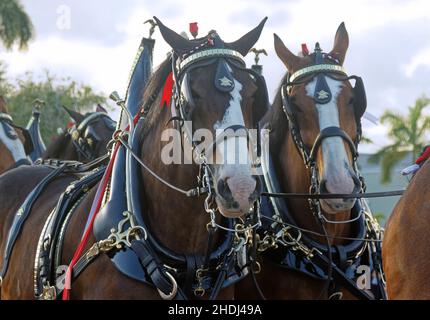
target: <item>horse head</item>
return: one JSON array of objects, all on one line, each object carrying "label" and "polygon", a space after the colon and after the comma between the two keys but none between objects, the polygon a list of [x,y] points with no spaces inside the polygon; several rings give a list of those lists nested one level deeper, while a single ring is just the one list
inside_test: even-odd
[{"label": "horse head", "polygon": [[31,164],[26,155],[32,151],[33,146],[31,138],[27,130],[14,124],[12,117],[8,114],[8,110],[6,102],[4,98],[0,96],[0,154],[2,155],[0,163],[0,173],[1,173],[11,168],[24,164]]},{"label": "horse head", "polygon": [[[288,74],[282,88],[283,104],[284,111],[287,115],[289,128],[296,145],[303,157],[306,165],[312,171],[311,186],[311,191],[315,193],[341,193],[346,194],[358,192],[362,187],[356,169],[357,147],[361,134],[361,118],[366,107],[365,93],[361,78],[354,76],[348,77],[342,66],[345,59],[349,41],[345,25],[342,23],[337,30],[332,50],[328,53],[323,53],[317,42],[313,53],[300,56],[293,54],[276,34],[274,40],[276,53],[287,68]],[[351,209],[355,203],[356,199],[320,199],[321,209],[328,213],[344,212]],[[353,88],[349,81],[352,77],[356,82]]]},{"label": "horse head", "polygon": [[[168,28],[155,18],[163,37],[173,50],[173,76],[178,97],[172,108],[172,119],[180,117],[183,123],[182,129],[183,135],[191,143],[195,158],[204,159],[209,165],[213,187],[216,194],[215,199],[219,210],[224,216],[235,217],[248,213],[259,196],[259,187],[258,178],[253,175],[251,156],[252,151],[248,143],[250,129],[255,129],[258,121],[267,109],[267,101],[261,98],[266,87],[258,75],[245,68],[243,58],[258,40],[266,19],[255,28],[236,41],[228,43],[223,41],[216,31],[211,30],[207,36],[190,41]],[[197,135],[199,141],[203,137],[204,143],[196,146],[193,142]]]},{"label": "horse head", "polygon": [[98,105],[95,112],[91,112],[84,115],[76,111],[71,110],[65,107],[64,108],[69,115],[74,120],[74,125],[67,130],[79,159],[74,160],[86,161],[90,161],[107,153],[107,143],[111,140],[116,124],[109,116],[106,111],[102,106]]}]

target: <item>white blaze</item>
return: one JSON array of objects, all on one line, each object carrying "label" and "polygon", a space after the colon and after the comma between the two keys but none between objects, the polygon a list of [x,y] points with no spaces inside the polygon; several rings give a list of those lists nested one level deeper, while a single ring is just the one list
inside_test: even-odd
[{"label": "white blaze", "polygon": [[0,140],[6,147],[11,153],[13,158],[16,162],[23,159],[27,158],[23,145],[20,139],[18,138],[14,140],[8,137],[4,129],[4,125],[0,125]]},{"label": "white blaze", "polygon": [[[223,131],[227,128],[236,125],[245,126],[241,105],[242,98],[240,93],[242,88],[241,83],[234,79],[234,88],[230,93],[231,98],[228,106],[222,120],[215,123],[214,128],[216,131],[216,140],[225,132]],[[237,164],[247,164],[248,156],[247,138],[243,136],[239,137],[233,137],[227,137],[224,141],[220,140],[217,144],[217,149],[221,157],[223,164],[228,164],[232,165]]]},{"label": "white blaze", "polygon": [[[325,172],[324,173],[324,177],[335,175],[335,178],[339,183],[345,179],[350,179],[349,169],[349,163],[343,140],[341,137],[330,137],[324,139],[322,143],[322,149]],[[325,104],[316,104],[320,131],[330,126],[340,127],[339,114],[337,104],[337,99],[342,87],[342,82],[326,77],[326,80],[331,92],[332,96],[331,100]],[[306,87],[307,95],[313,97],[314,95],[317,78],[314,78]],[[352,190],[345,190],[345,192],[352,192]]]}]

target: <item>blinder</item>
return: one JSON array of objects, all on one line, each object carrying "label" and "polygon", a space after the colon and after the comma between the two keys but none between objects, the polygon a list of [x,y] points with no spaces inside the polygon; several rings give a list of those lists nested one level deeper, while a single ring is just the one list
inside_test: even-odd
[{"label": "blinder", "polygon": [[[330,137],[338,136],[347,142],[353,155],[354,159],[358,156],[357,146],[362,134],[361,119],[367,107],[366,95],[362,78],[357,76],[347,76],[342,66],[335,64],[324,64],[323,54],[317,42],[315,50],[315,64],[311,66],[300,69],[291,75],[287,74],[285,83],[281,86],[281,95],[283,110],[287,118],[292,136],[295,143],[302,155],[306,164],[310,165],[314,164],[317,151],[321,144],[323,139]],[[307,79],[299,79],[307,75],[311,75],[314,79],[316,76],[316,81],[315,90],[313,96],[315,103],[322,105],[331,101],[333,97],[329,86],[326,81],[326,76],[330,77],[339,81],[344,81],[354,79],[356,84],[353,87],[353,102],[354,114],[357,130],[357,137],[354,142],[341,128],[335,127],[329,127],[322,130],[319,134],[313,145],[311,150],[305,145],[301,137],[299,124],[295,116],[292,103],[290,97],[290,91],[292,86],[304,83]],[[332,73],[344,75],[342,77],[332,77]]]},{"label": "blinder", "polygon": [[96,112],[92,113],[88,116],[77,126],[76,125],[69,129],[69,134],[77,150],[79,155],[82,156],[88,160],[94,159],[97,155],[97,144],[103,140],[96,131],[91,125],[93,123],[98,120],[102,120],[107,127],[113,131],[115,130],[115,123],[106,113],[102,112]]},{"label": "blinder", "polygon": [[[354,79],[356,85],[352,86],[353,90],[353,97],[354,95],[353,105],[355,118],[357,125],[361,127],[361,119],[365,112],[367,108],[367,101],[365,89],[363,81],[361,77],[357,76],[349,76],[348,78],[340,80],[347,80]],[[298,129],[298,122],[296,121],[288,92],[288,87],[294,84],[289,82],[287,74],[287,80],[286,84],[282,86],[281,91],[282,100],[283,104],[283,109],[289,121],[293,125]]]},{"label": "blinder", "polygon": [[[214,87],[221,92],[231,92],[234,88],[234,78],[231,69],[230,64],[242,69],[249,73],[252,79],[257,87],[257,91],[254,95],[253,112],[254,117],[253,121],[254,128],[257,128],[258,123],[268,110],[270,106],[268,92],[265,78],[251,69],[247,69],[242,66],[232,61],[227,61],[223,58],[219,58],[214,79]],[[191,91],[190,77],[190,73],[193,69],[211,64],[216,61],[213,59],[209,61],[195,65],[183,72],[183,76],[180,80],[180,89],[181,93],[180,96],[185,108],[183,117],[187,120],[190,118],[190,115],[196,106],[196,104]]]},{"label": "blinder", "polygon": [[[196,107],[196,103],[191,90],[191,71],[197,68],[217,63],[213,83],[215,88],[222,93],[228,93],[234,90],[235,86],[235,80],[233,73],[232,66],[249,73],[257,88],[254,98],[253,109],[253,127],[258,129],[258,123],[269,108],[269,102],[266,84],[264,78],[251,69],[247,69],[242,55],[238,52],[234,50],[225,48],[223,43],[215,32],[211,32],[210,37],[213,42],[207,41],[205,46],[213,48],[198,49],[203,46],[197,46],[196,49],[181,58],[177,56],[175,52],[172,53],[172,68],[174,85],[172,94],[173,98],[171,108],[172,116],[171,120],[180,121],[179,127],[186,141],[190,142],[193,146],[193,149],[197,147],[192,139],[192,134],[191,129],[186,123],[191,117],[193,111]],[[257,153],[259,153],[259,135],[257,135]],[[204,153],[197,149],[197,153],[204,157]]]},{"label": "blinder", "polygon": [[364,114],[367,108],[367,101],[365,89],[363,81],[361,77],[355,76],[351,76],[350,78],[355,80],[355,84],[353,88],[354,98],[354,103],[353,103],[355,115],[356,120],[357,124],[361,122],[361,118]]},{"label": "blinder", "polygon": [[258,128],[258,124],[263,117],[267,112],[269,110],[270,106],[268,91],[265,78],[261,75],[255,72],[251,69],[250,73],[257,87],[257,90],[254,96],[253,115],[256,115],[254,120],[255,128]]}]

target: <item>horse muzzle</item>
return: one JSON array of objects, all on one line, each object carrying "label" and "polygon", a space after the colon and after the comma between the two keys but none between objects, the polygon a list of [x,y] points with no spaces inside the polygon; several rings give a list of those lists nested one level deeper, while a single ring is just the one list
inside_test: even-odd
[{"label": "horse muzzle", "polygon": [[248,213],[252,208],[255,202],[259,197],[261,193],[261,183],[258,178],[249,174],[244,174],[239,171],[234,174],[228,175],[223,175],[217,179],[215,187],[216,189],[216,201],[218,208],[222,215],[232,218],[235,217],[239,217]]},{"label": "horse muzzle", "polygon": [[[350,181],[345,185],[339,184],[333,187],[329,184],[325,179],[320,182],[320,190],[319,190],[321,194],[351,193],[351,194],[359,192],[361,188],[361,184],[359,179],[354,173],[349,177]],[[355,204],[356,199],[352,198],[338,198],[333,199],[320,199],[321,208],[326,212],[330,214],[335,214],[339,212],[342,212],[351,210]]]}]

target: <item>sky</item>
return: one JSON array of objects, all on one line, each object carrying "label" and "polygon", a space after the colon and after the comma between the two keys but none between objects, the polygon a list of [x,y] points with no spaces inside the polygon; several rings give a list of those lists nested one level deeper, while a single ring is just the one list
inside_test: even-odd
[{"label": "sky", "polygon": [[[189,22],[199,22],[199,36],[203,36],[211,29],[216,29],[223,40],[229,42],[236,40],[259,23],[265,16],[269,18],[256,47],[266,49],[268,56],[260,59],[270,94],[272,97],[286,69],[273,51],[273,33],[277,33],[292,52],[299,52],[302,43],[306,43],[310,51],[319,41],[324,51],[331,51],[336,30],[341,22],[345,22],[349,35],[350,44],[344,66],[348,72],[362,77],[366,87],[368,102],[368,112],[378,117],[387,109],[407,113],[407,107],[413,105],[416,98],[423,94],[430,96],[430,0],[357,0],[353,1],[337,0],[267,0],[263,1],[249,0],[174,1],[158,0],[37,0],[20,0],[35,24],[36,36],[26,52],[6,52],[0,46],[0,60],[5,61],[8,67],[8,75],[13,78],[31,70],[36,76],[47,70],[60,77],[67,76],[92,86],[96,91],[108,94],[114,90],[124,95],[131,67],[141,38],[148,35],[149,26],[142,23],[155,15],[169,27],[177,32],[188,31]],[[386,137],[387,129],[363,119],[364,134],[373,140],[375,144],[361,147],[361,152],[372,152],[389,142]],[[153,36],[156,40],[154,55],[155,65],[164,60],[169,49],[157,29]],[[253,58],[250,54],[246,59],[249,66],[253,63]]]}]

